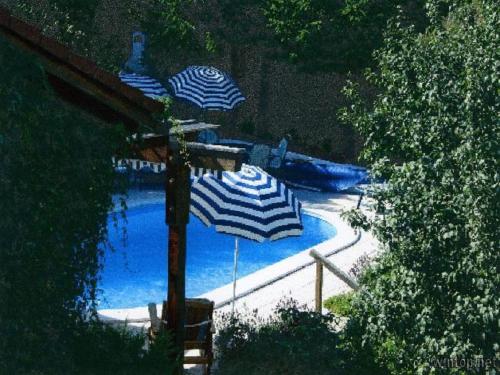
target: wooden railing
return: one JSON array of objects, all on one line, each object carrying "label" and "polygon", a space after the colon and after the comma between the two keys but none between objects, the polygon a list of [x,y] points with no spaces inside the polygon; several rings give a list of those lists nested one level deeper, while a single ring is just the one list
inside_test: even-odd
[{"label": "wooden railing", "polygon": [[322,308],[322,298],[323,276],[323,266],[344,282],[350,287],[355,290],[359,289],[358,283],[351,277],[335,265],[329,260],[314,249],[312,249],[309,254],[315,259],[316,263],[316,272],[315,295],[315,312],[321,312]]}]

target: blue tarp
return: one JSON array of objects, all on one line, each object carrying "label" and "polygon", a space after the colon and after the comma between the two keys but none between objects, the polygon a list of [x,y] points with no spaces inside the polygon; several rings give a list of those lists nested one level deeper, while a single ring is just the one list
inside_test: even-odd
[{"label": "blue tarp", "polygon": [[282,178],[293,183],[320,189],[324,191],[335,192],[346,190],[360,183],[366,182],[368,175],[366,168],[346,164],[311,162],[294,161],[286,160],[282,167],[280,175]]}]

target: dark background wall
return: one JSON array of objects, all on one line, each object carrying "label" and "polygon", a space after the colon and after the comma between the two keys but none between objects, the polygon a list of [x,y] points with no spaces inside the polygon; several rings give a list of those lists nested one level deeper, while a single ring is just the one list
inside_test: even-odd
[{"label": "dark background wall", "polygon": [[[221,136],[234,137],[276,145],[284,135],[292,136],[288,149],[340,162],[356,162],[362,142],[352,128],[339,122],[337,115],[338,109],[347,104],[341,90],[347,79],[347,74],[317,72],[313,73],[300,71],[293,65],[278,57],[277,47],[248,42],[237,43],[217,42],[216,53],[190,53],[181,49],[152,56],[150,62],[157,78],[166,83],[169,76],[178,72],[189,65],[211,65],[230,73],[237,82],[247,99],[236,110],[229,112],[206,112],[205,120],[221,124]],[[112,54],[117,61],[125,62],[129,54],[132,30],[142,30],[141,23],[147,8],[147,0],[103,0],[99,3],[93,23],[91,55],[100,53],[104,49]],[[204,14],[205,10],[195,5],[186,10],[195,28],[195,32],[201,38],[221,19],[214,10],[209,14]],[[200,117],[200,111],[189,105],[176,102],[173,108],[174,114],[181,118]],[[359,83],[364,91],[369,95],[369,88],[357,73],[350,76]],[[224,25],[226,30],[240,31],[241,24]],[[1,3],[12,5],[15,0],[0,0]],[[265,25],[256,23],[255,28],[265,29]],[[43,6],[43,1],[39,1],[39,6]]]}]

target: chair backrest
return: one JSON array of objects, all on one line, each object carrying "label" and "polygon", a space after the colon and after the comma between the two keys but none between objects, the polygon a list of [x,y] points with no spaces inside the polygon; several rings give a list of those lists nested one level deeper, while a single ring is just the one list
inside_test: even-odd
[{"label": "chair backrest", "polygon": [[[185,325],[187,326],[185,332],[185,340],[192,340],[203,341],[210,329],[211,324],[203,324],[196,326],[198,324],[213,320],[214,302],[207,299],[195,298],[191,299],[186,299],[185,304],[186,311],[185,316]],[[162,316],[161,320],[166,323],[167,319],[167,301],[163,301]]]},{"label": "chair backrest", "polygon": [[256,144],[250,152],[249,157],[249,164],[252,165],[257,166],[261,168],[267,168],[269,163],[271,153],[271,149],[269,146],[261,144]]},{"label": "chair backrest", "polygon": [[154,332],[158,332],[160,329],[161,324],[161,320],[158,318],[156,304],[154,303],[150,303],[148,304],[148,308],[151,324],[151,328]]},{"label": "chair backrest", "polygon": [[269,164],[270,168],[280,168],[285,158],[287,152],[288,140],[284,137],[280,142],[278,147],[274,155]]},{"label": "chair backrest", "polygon": [[285,157],[287,150],[288,145],[288,141],[286,138],[282,138],[278,146],[278,152],[277,156],[278,156],[283,159]]}]

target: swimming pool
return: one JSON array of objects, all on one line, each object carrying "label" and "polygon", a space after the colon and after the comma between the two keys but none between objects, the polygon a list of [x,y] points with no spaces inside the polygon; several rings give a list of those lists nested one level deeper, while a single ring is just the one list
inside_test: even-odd
[{"label": "swimming pool", "polygon": [[[115,250],[105,250],[104,267],[99,287],[103,290],[99,308],[127,308],[145,306],[150,302],[160,303],[166,296],[167,263],[166,256],[167,227],[164,222],[164,203],[142,205],[127,210],[127,223],[119,218],[117,229],[111,217],[108,221],[109,239]],[[186,297],[195,297],[232,281],[234,237],[216,232],[214,227],[207,227],[198,219],[191,214],[188,227],[186,283]],[[335,236],[336,232],[335,228],[324,220],[303,213],[304,233],[299,237],[293,237],[272,242],[259,243],[243,239],[239,241],[240,247],[238,273],[239,278],[272,264]],[[127,235],[125,240],[122,230],[125,226]]]}]

